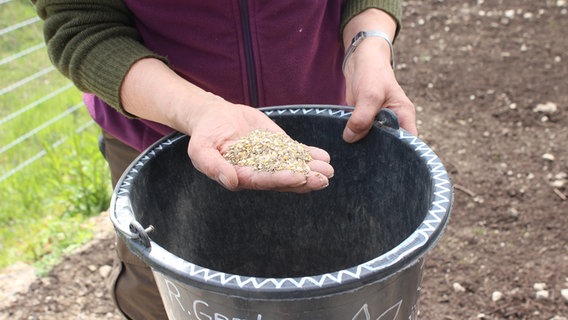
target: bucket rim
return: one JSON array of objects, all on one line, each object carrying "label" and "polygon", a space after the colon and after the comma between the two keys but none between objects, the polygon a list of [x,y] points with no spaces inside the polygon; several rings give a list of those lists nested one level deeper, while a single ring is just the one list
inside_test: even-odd
[{"label": "bucket rim", "polygon": [[[131,183],[142,166],[178,140],[188,137],[182,133],[173,133],[162,138],[139,155],[131,164],[119,180],[111,198],[110,218],[119,237],[124,239],[129,249],[155,271],[179,281],[199,288],[232,295],[262,298],[276,298],[289,297],[300,288],[303,298],[311,292],[315,295],[329,294],[358,287],[362,284],[371,283],[394,274],[419,260],[437,243],[447,224],[453,204],[453,187],[446,169],[435,152],[419,138],[400,128],[395,129],[381,124],[378,120],[374,126],[399,139],[413,149],[428,168],[432,189],[432,198],[429,209],[420,225],[403,241],[388,251],[372,259],[348,268],[323,274],[297,277],[277,278],[255,277],[232,274],[203,267],[176,256],[151,240],[143,230],[142,238],[139,231],[132,229],[132,223],[137,224],[130,202],[129,196]],[[269,116],[273,114],[314,114],[331,117],[348,118],[355,108],[347,106],[311,104],[307,105],[287,105],[259,108]]]}]

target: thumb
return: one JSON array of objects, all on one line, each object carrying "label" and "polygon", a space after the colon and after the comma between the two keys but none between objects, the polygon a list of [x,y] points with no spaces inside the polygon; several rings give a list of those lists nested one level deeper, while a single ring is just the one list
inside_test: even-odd
[{"label": "thumb", "polygon": [[416,121],[416,117],[415,108],[413,104],[409,101],[406,106],[399,106],[390,108],[396,113],[401,127],[413,135],[418,136]]},{"label": "thumb", "polygon": [[361,105],[355,107],[349,119],[343,132],[343,138],[346,142],[351,143],[355,142],[361,139],[366,136],[366,135],[372,127],[376,112],[374,107],[367,105],[363,105],[359,104]]},{"label": "thumb", "polygon": [[223,158],[218,150],[208,148],[197,150],[190,145],[188,149],[188,154],[194,167],[211,179],[216,181],[226,188],[232,191],[238,190],[239,180],[235,168]]}]

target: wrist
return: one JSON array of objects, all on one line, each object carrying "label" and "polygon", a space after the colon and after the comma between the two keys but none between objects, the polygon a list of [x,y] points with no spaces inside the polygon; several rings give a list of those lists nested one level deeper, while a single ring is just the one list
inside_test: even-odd
[{"label": "wrist", "polygon": [[343,72],[345,73],[345,67],[347,62],[351,56],[357,49],[362,43],[366,39],[371,37],[375,38],[379,38],[383,40],[388,46],[390,53],[390,65],[394,71],[395,65],[394,54],[394,50],[391,38],[384,32],[377,30],[369,30],[367,31],[361,31],[356,34],[353,38],[345,54],[343,62],[342,67]]},{"label": "wrist", "polygon": [[141,59],[132,65],[121,86],[121,100],[126,112],[140,118],[160,123],[186,134],[190,134],[192,125],[195,124],[207,107],[213,105],[222,105],[227,102],[223,99],[194,85],[181,77],[160,60],[154,59]]},{"label": "wrist", "polygon": [[177,130],[187,134],[191,136],[194,129],[198,127],[202,120],[208,117],[212,114],[224,114],[223,108],[229,108],[234,106],[231,103],[221,97],[210,92],[205,91],[191,84],[190,83],[191,89],[187,91],[184,99],[183,95],[178,101],[180,103],[179,108],[175,108],[180,112],[176,115],[172,115],[172,121],[176,123]]},{"label": "wrist", "polygon": [[364,11],[351,19],[346,25],[343,31],[343,43],[346,51],[350,45],[353,38],[359,32],[365,30],[378,30],[383,32],[388,35],[394,44],[394,39],[398,25],[396,20],[391,15],[384,11],[379,9],[372,8]]}]

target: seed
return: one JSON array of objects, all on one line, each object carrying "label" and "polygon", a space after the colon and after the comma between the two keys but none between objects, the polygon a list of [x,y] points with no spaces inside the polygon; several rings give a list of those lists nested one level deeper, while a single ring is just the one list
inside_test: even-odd
[{"label": "seed", "polygon": [[312,159],[305,145],[294,140],[283,133],[275,133],[264,130],[253,130],[246,136],[240,139],[234,144],[230,146],[228,151],[223,155],[228,162],[234,165],[246,167],[253,167],[256,171],[271,172],[285,170],[289,170],[306,174],[311,170],[307,164]]}]

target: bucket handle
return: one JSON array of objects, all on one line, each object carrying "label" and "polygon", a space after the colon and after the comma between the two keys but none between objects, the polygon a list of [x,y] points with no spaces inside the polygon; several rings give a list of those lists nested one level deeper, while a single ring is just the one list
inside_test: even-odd
[{"label": "bucket handle", "polygon": [[386,108],[382,108],[379,112],[377,116],[377,123],[379,127],[386,126],[396,130],[399,130],[400,127],[398,119],[394,111],[390,109]]},{"label": "bucket handle", "polygon": [[132,233],[132,240],[137,240],[142,243],[142,245],[146,248],[150,248],[151,244],[150,239],[148,235],[150,232],[154,231],[154,228],[151,224],[148,228],[144,229],[141,224],[137,221],[136,220],[132,220],[129,225],[129,228]]}]

